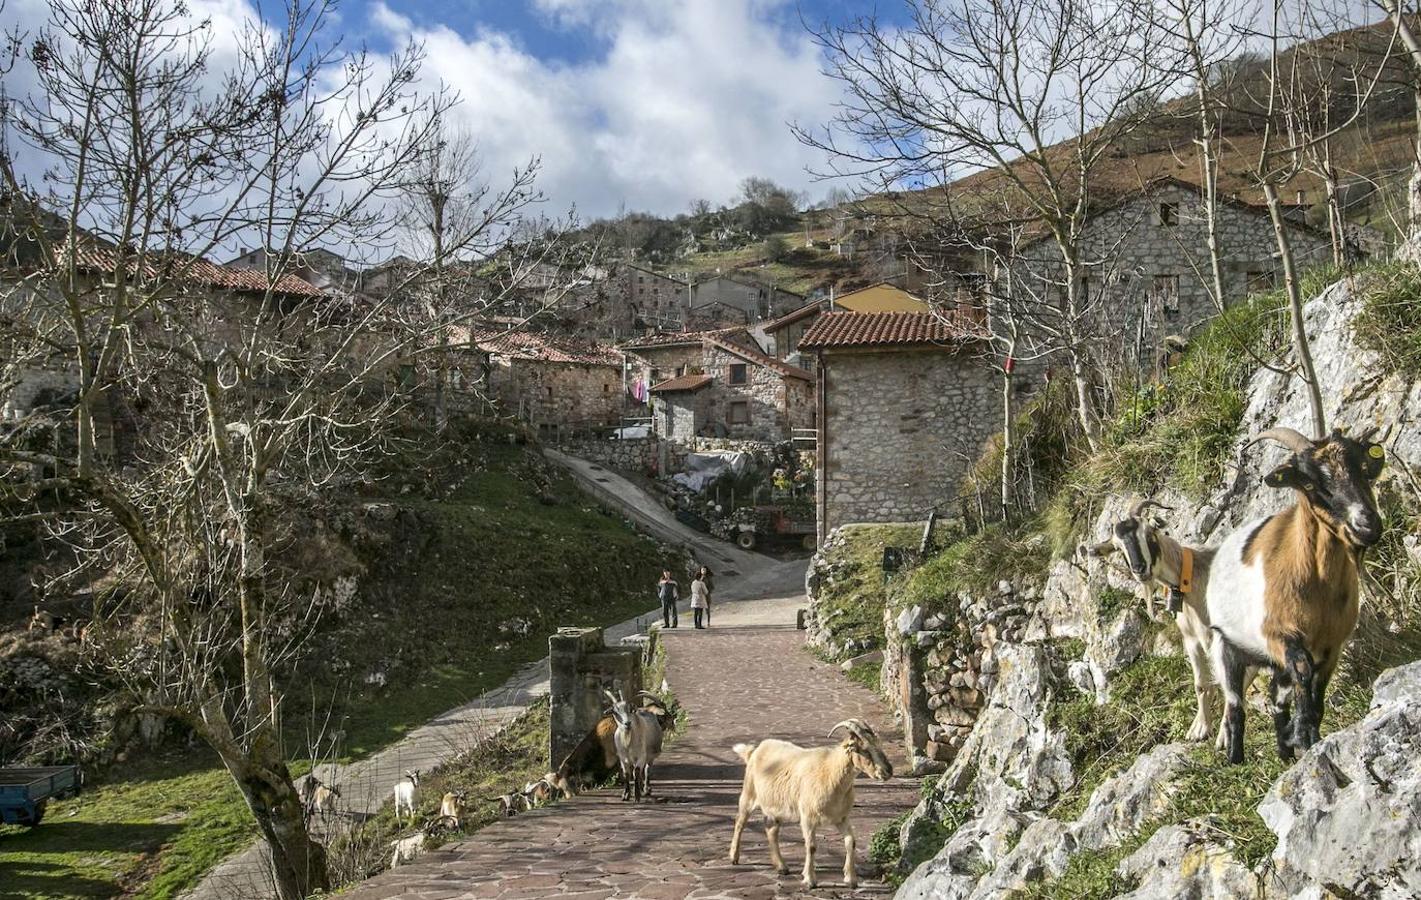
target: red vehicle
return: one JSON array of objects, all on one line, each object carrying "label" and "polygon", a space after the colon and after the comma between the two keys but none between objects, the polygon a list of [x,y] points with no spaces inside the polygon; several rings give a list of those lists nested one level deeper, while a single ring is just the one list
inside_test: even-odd
[{"label": "red vehicle", "polygon": [[813,519],[805,520],[795,519],[782,508],[775,506],[754,506],[753,521],[740,522],[733,526],[733,540],[742,550],[752,550],[760,544],[769,542],[798,543],[803,549],[813,551],[817,545],[817,532],[816,523]]}]

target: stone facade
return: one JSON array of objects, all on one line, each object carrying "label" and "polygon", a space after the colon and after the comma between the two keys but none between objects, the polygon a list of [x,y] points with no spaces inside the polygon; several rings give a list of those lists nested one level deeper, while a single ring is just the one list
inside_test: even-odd
[{"label": "stone facade", "polygon": [[572,363],[504,357],[494,354],[489,376],[489,392],[504,412],[540,430],[562,427],[592,427],[614,425],[620,421],[623,411],[622,373],[617,365]]},{"label": "stone facade", "polygon": [[738,310],[750,321],[781,315],[803,304],[805,299],[800,295],[768,285],[725,275],[717,275],[692,285],[689,292],[688,315],[694,316],[699,309],[715,304]]},{"label": "stone facade", "polygon": [[[1124,202],[1093,215],[1083,231],[1083,258],[1104,260],[1087,274],[1082,285],[1084,300],[1097,311],[1092,331],[1112,345],[1108,352],[1123,354],[1116,361],[1150,364],[1166,335],[1186,335],[1217,312],[1209,294],[1211,281],[1204,208],[1198,190],[1187,183],[1166,179]],[[1252,291],[1269,289],[1282,280],[1271,223],[1265,208],[1223,199],[1218,204],[1218,233],[1226,302],[1236,302]],[[1013,278],[1033,283],[1036,296],[1060,295],[1060,286],[1043,286],[1043,279],[1056,277],[1059,255],[1051,241],[1041,240],[1024,248]],[[1294,221],[1289,236],[1299,269],[1330,263],[1331,249],[1328,234]]]},{"label": "stone facade", "polygon": [[642,648],[634,646],[606,647],[602,630],[598,628],[563,628],[549,638],[550,767],[559,764],[597,724],[606,705],[602,690],[620,691],[630,700],[642,686]]},{"label": "stone facade", "polygon": [[825,350],[820,354],[823,406],[819,437],[818,514],[821,542],[829,532],[843,524],[919,521],[931,510],[950,503],[970,461],[977,458],[986,439],[1000,428],[999,384],[989,367],[976,357],[970,346],[954,350],[945,347]]},{"label": "stone facade", "polygon": [[654,438],[615,440],[604,438],[575,437],[559,441],[558,448],[572,456],[591,461],[613,469],[634,472],[648,472],[656,466],[659,456],[659,441]]}]

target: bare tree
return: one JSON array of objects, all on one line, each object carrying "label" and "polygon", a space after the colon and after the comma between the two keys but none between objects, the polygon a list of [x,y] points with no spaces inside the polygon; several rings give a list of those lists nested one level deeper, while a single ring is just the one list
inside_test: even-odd
[{"label": "bare tree", "polygon": [[[322,292],[291,274],[303,250],[346,245],[393,250],[401,233],[399,212],[388,199],[442,151],[436,126],[452,99],[412,93],[423,52],[413,45],[385,59],[322,44],[333,11],[325,0],[290,0],[278,24],[251,22],[235,37],[235,62],[219,67],[210,23],[194,20],[177,0],[138,0],[122,4],[51,0],[49,25],[23,43],[36,91],[15,101],[10,125],[18,142],[0,161],[7,227],[1,396],[17,418],[0,429],[0,478],[67,550],[74,567],[49,589],[90,588],[94,596],[94,649],[149,711],[182,722],[214,749],[244,797],[271,852],[274,894],[286,900],[327,886],[324,854],[306,830],[283,744],[281,677],[322,609],[322,599],[283,559],[300,515],[367,466],[399,414],[402,396],[387,389],[392,362],[428,347],[449,321],[392,291],[382,296]],[[409,284],[447,265],[451,253],[497,243],[534,199],[530,173],[484,198],[458,245],[429,251],[409,269]],[[264,272],[239,272],[209,263],[209,255],[237,245],[266,247]],[[41,400],[35,384],[62,385]]]},{"label": "bare tree", "polygon": [[1385,72],[1397,31],[1380,54],[1348,71],[1354,97],[1341,114],[1318,115],[1317,104],[1329,101],[1332,88],[1330,74],[1325,96],[1319,97],[1315,70],[1309,70],[1308,60],[1313,54],[1305,50],[1285,53],[1286,47],[1312,36],[1305,30],[1318,21],[1308,13],[1306,5],[1290,10],[1292,18],[1287,18],[1280,0],[1273,0],[1269,31],[1265,35],[1270,47],[1261,101],[1263,131],[1250,177],[1261,188],[1273,228],[1290,313],[1294,371],[1307,390],[1314,432],[1319,438],[1325,436],[1327,428],[1323,398],[1305,326],[1300,271],[1292,245],[1290,225],[1285,216],[1279,190],[1301,172],[1309,155],[1320,151],[1335,135],[1355,124]]},{"label": "bare tree", "polygon": [[[829,74],[844,85],[847,93],[834,120],[822,129],[797,129],[801,140],[830,154],[836,173],[869,178],[881,192],[930,189],[902,201],[902,212],[921,215],[923,205],[975,191],[957,179],[977,169],[994,193],[1011,193],[1015,220],[1036,228],[1055,251],[1054,271],[1041,273],[1059,292],[1052,349],[1066,360],[1074,386],[1078,420],[1092,448],[1100,435],[1092,361],[1096,306],[1082,285],[1092,262],[1083,251],[1082,236],[1096,196],[1094,180],[1103,158],[1148,117],[1159,94],[1174,79],[1179,66],[1158,57],[1175,52],[1164,38],[1155,8],[1146,0],[1104,6],[1080,0],[911,0],[909,24],[891,29],[868,17],[816,34],[829,59]],[[972,214],[964,195],[942,206]],[[981,226],[981,219],[961,222],[965,230]]]}]

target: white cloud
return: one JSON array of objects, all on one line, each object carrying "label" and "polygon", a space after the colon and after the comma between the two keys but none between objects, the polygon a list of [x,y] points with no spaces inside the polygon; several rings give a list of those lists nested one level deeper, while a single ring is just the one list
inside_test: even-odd
[{"label": "white cloud", "polygon": [[538,0],[537,8],[560,27],[595,30],[602,50],[594,60],[570,65],[538,60],[519,45],[514,37],[486,29],[463,35],[443,26],[420,27],[382,4],[376,5],[371,24],[385,39],[397,44],[410,37],[424,42],[430,54],[423,75],[426,85],[448,84],[463,97],[455,116],[475,133],[485,158],[485,172],[494,179],[540,154],[544,165],[541,187],[553,202],[551,212],[575,202],[584,216],[612,215],[620,207],[664,213],[683,212],[692,199],[731,200],[744,176],[761,175],[817,195],[826,191],[804,170],[822,161],[790,135],[788,122],[819,123],[828,116],[838,88],[820,73],[818,52],[805,32],[777,24],[770,15],[778,5],[758,0],[694,0],[673,4],[652,0]]}]

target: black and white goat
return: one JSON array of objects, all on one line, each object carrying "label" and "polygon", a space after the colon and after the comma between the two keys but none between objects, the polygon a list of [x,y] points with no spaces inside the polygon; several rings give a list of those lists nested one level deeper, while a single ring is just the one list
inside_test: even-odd
[{"label": "black and white goat", "polygon": [[1210,659],[1211,634],[1206,599],[1208,578],[1216,550],[1185,545],[1164,533],[1163,522],[1145,514],[1148,508],[1171,509],[1149,498],[1143,498],[1134,503],[1125,517],[1113,524],[1110,540],[1079,548],[1086,556],[1105,557],[1118,553],[1124,558],[1131,574],[1148,592],[1152,616],[1156,589],[1177,594],[1181,601],[1175,619],[1192,673],[1197,707],[1196,716],[1185,738],[1192,741],[1206,740],[1212,732],[1220,749],[1224,746],[1225,735],[1217,715],[1219,689],[1213,675]]},{"label": "black and white goat", "polygon": [[[1384,448],[1370,441],[1372,431],[1356,440],[1337,431],[1316,442],[1292,429],[1279,427],[1260,434],[1248,446],[1270,439],[1286,447],[1292,454],[1263,479],[1268,486],[1294,488],[1298,501],[1280,513],[1250,522],[1231,534],[1218,548],[1208,582],[1207,607],[1213,632],[1211,657],[1226,700],[1225,725],[1230,763],[1243,762],[1245,675],[1249,666],[1266,665],[1273,670],[1272,702],[1278,754],[1287,761],[1319,740],[1325,691],[1358,619],[1360,562],[1365,550],[1379,542],[1383,530],[1371,484],[1384,468]],[[1296,717],[1290,717],[1289,702],[1297,703]]]},{"label": "black and white goat", "polygon": [[[609,712],[616,722],[614,741],[619,761],[623,786],[623,800],[640,800],[643,795],[651,797],[650,772],[651,766],[662,750],[664,734],[660,716],[653,709],[635,708],[624,698],[603,690],[611,705]],[[646,692],[638,692],[637,698],[651,698],[659,708],[666,709],[666,703]]]}]

